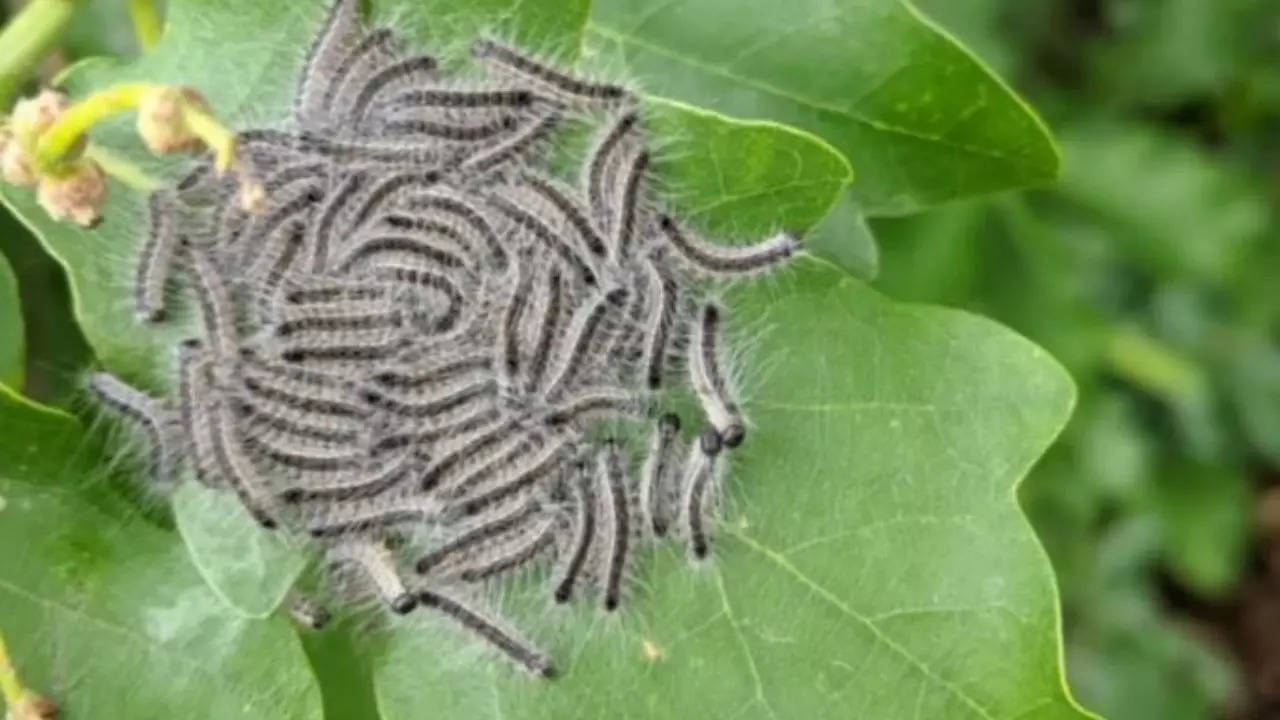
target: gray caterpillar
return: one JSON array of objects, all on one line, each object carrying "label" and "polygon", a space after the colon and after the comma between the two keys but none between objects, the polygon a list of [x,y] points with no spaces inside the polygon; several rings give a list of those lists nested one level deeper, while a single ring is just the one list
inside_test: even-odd
[{"label": "gray caterpillar", "polygon": [[[240,132],[240,179],[217,177],[202,160],[185,180],[152,196],[150,232],[135,275],[137,312],[144,323],[166,321],[166,290],[180,281],[198,308],[202,333],[175,349],[175,397],[149,398],[109,376],[97,374],[89,388],[154,442],[155,473],[162,480],[186,467],[203,483],[232,490],[261,525],[319,543],[331,565],[358,577],[396,613],[435,610],[530,673],[553,676],[552,660],[479,599],[479,588],[535,566],[549,566],[548,593],[558,604],[584,598],[614,612],[637,550],[678,528],[694,559],[707,556],[723,451],[739,446],[747,429],[722,365],[722,310],[704,299],[707,283],[776,269],[800,250],[799,239],[785,232],[756,245],[731,249],[697,238],[650,194],[650,155],[638,101],[626,88],[577,77],[488,38],[472,46],[485,79],[464,81],[444,76],[433,57],[405,54],[389,29],[365,30],[354,0],[336,2],[311,48],[297,88],[290,128]],[[558,128],[571,117],[602,125],[574,183],[553,175],[543,157]],[[706,418],[691,445],[680,438],[680,421],[661,405],[671,391],[693,391]],[[241,207],[237,184],[246,177],[264,188],[266,201],[250,212]],[[299,596],[295,613],[310,626],[322,625],[329,612]],[[615,432],[631,422],[633,438]]]}]

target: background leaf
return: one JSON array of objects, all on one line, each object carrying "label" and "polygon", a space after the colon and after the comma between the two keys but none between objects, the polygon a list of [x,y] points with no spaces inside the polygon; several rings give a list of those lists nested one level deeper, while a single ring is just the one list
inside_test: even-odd
[{"label": "background leaf", "polygon": [[732,116],[766,118],[803,128],[827,140],[849,157],[860,179],[855,191],[864,212],[873,215],[907,213],[956,198],[1047,181],[1055,177],[1058,159],[1046,129],[1027,107],[976,60],[905,3],[894,0],[803,0],[794,3],[603,0],[593,3],[588,48],[607,57],[619,55],[650,92],[713,108]]},{"label": "background leaf", "polygon": [[20,385],[11,385],[12,389],[45,404],[63,406],[78,389],[82,370],[89,362],[89,350],[72,314],[64,269],[44,249],[39,241],[6,210],[0,209],[0,255],[7,259],[18,280],[19,300],[15,310],[20,310],[26,317],[24,323],[24,382]]},{"label": "background leaf", "polygon": [[1187,464],[1166,468],[1157,499],[1164,536],[1161,543],[1166,556],[1164,560],[1181,583],[1207,597],[1224,597],[1237,586],[1247,551],[1253,514],[1253,499],[1249,491],[1247,479],[1242,474],[1228,475],[1211,468]]},{"label": "background leaf", "polygon": [[24,386],[26,357],[25,332],[17,280],[7,260],[0,254],[0,383],[16,389],[20,389]]},{"label": "background leaf", "polygon": [[296,638],[285,620],[251,621],[235,615],[208,590],[172,533],[148,525],[135,511],[131,518],[90,504],[77,489],[98,458],[74,418],[28,403],[0,386],[0,422],[6,441],[0,451],[0,545],[16,551],[0,554],[0,624],[24,682],[58,702],[66,717],[111,717],[165,720],[179,718],[320,719],[320,698]]},{"label": "background leaf", "polygon": [[1067,158],[1060,187],[1061,195],[1107,221],[1110,239],[1131,257],[1167,276],[1222,277],[1240,260],[1243,250],[1267,229],[1268,214],[1259,192],[1237,177],[1225,172],[1204,154],[1168,138],[1150,127],[1094,122],[1070,128],[1061,135]]},{"label": "background leaf", "polygon": [[1280,254],[1277,193],[1280,41],[1274,32],[1275,3],[1256,0],[1049,0],[921,0],[920,4],[996,65],[1028,96],[1062,137],[1064,179],[1058,187],[989,202],[940,209],[914,218],[871,221],[884,243],[880,289],[903,299],[945,303],[984,313],[1031,337],[1064,362],[1081,388],[1080,409],[1061,440],[1027,480],[1020,495],[1051,557],[1062,588],[1069,676],[1083,703],[1108,717],[1214,718],[1266,716],[1280,701],[1280,688],[1272,680],[1280,655],[1279,616],[1280,492],[1277,453],[1280,303],[1273,287]]}]

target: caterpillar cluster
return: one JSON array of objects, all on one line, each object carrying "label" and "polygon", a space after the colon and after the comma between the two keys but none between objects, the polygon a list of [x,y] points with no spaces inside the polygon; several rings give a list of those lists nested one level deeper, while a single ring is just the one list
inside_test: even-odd
[{"label": "caterpillar cluster", "polygon": [[[312,47],[297,90],[290,130],[247,130],[239,135],[241,170],[261,191],[246,199],[243,184],[199,162],[183,180],[150,196],[150,233],[137,265],[135,302],[143,322],[165,322],[173,276],[182,276],[198,308],[203,333],[176,348],[176,397],[154,399],[104,373],[89,379],[92,391],[147,432],[157,474],[166,477],[190,468],[202,483],[231,490],[262,526],[313,538],[330,564],[357,573],[396,614],[429,607],[459,624],[533,674],[551,676],[551,660],[483,602],[481,588],[529,567],[549,568],[549,593],[557,604],[588,597],[612,612],[622,601],[630,563],[640,545],[677,533],[698,559],[707,556],[724,452],[742,443],[746,426],[722,368],[721,309],[705,299],[708,281],[774,269],[800,249],[798,239],[785,232],[751,247],[724,247],[696,238],[652,198],[649,151],[636,99],[625,88],[575,77],[491,39],[472,46],[486,77],[464,82],[444,76],[433,57],[403,53],[390,29],[365,30],[352,0],[338,0]],[[576,182],[562,181],[545,168],[548,138],[570,117],[597,119],[601,127]],[[678,416],[660,408],[671,392],[692,389],[707,419],[693,443],[683,441]],[[300,598],[296,614],[315,626],[329,616],[324,607]],[[616,431],[626,422],[642,429],[643,444]]]}]

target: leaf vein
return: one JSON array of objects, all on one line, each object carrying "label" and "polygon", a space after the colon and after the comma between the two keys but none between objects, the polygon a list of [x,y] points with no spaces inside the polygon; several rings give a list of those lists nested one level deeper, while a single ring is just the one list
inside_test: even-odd
[{"label": "leaf vein", "polygon": [[812,591],[864,627],[893,652],[901,657],[926,677],[962,701],[974,714],[987,720],[996,720],[995,716],[954,683],[939,675],[923,661],[893,639],[866,617],[833,593],[804,574],[784,556],[740,532],[731,529],[727,531],[757,553],[772,561],[781,568]]},{"label": "leaf vein", "polygon": [[717,572],[716,577],[717,587],[720,594],[725,618],[736,636],[743,651],[756,688],[756,700],[762,704],[772,719],[777,720],[777,716],[765,695],[762,679],[749,645],[738,621],[733,612],[723,580],[723,575]]}]

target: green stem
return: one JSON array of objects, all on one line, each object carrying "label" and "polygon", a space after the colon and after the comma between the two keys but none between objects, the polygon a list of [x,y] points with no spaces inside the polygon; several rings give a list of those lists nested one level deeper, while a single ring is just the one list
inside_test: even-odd
[{"label": "green stem", "polygon": [[30,0],[0,33],[0,111],[7,111],[15,95],[20,89],[32,70],[56,42],[72,16],[78,0]]},{"label": "green stem", "polygon": [[43,173],[55,172],[77,145],[80,140],[96,122],[112,114],[135,108],[148,93],[155,91],[162,86],[144,83],[125,83],[96,92],[89,97],[74,104],[63,113],[56,122],[41,134],[33,149],[36,168]]},{"label": "green stem", "polygon": [[[149,83],[123,83],[96,92],[71,106],[35,140],[33,156],[37,170],[43,174],[56,174],[79,149],[81,140],[94,125],[107,116],[136,108],[152,94],[165,91],[165,86]],[[235,134],[216,120],[213,116],[194,103],[182,99],[179,106],[183,121],[188,129],[215,153],[215,167],[221,172],[228,170],[234,162],[237,142]]]},{"label": "green stem", "polygon": [[235,134],[216,120],[213,116],[194,104],[189,102],[183,104],[181,109],[183,119],[189,129],[207,145],[215,153],[215,168],[221,173],[229,169],[234,161],[237,144]]},{"label": "green stem", "polygon": [[154,0],[129,0],[128,9],[134,28],[136,36],[143,51],[148,51],[158,43],[163,33],[163,24],[157,11]]}]

